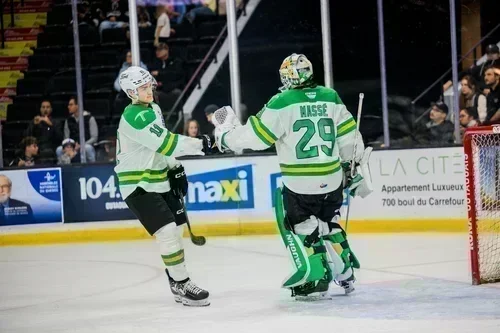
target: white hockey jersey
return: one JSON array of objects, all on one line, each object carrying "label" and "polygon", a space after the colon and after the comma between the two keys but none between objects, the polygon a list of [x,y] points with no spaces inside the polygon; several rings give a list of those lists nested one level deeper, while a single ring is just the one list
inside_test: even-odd
[{"label": "white hockey jersey", "polygon": [[[240,151],[244,149],[263,150],[275,143],[281,170],[283,183],[292,191],[301,194],[321,194],[334,191],[341,185],[343,174],[341,167],[341,161],[350,161],[353,157],[353,147],[356,128],[356,122],[346,108],[335,90],[321,86],[312,88],[296,89],[284,91],[274,96],[256,116],[251,116],[245,125],[237,128],[223,135],[222,140],[222,145],[234,151]],[[358,145],[356,151],[356,158],[360,159],[363,154],[364,146],[361,135],[358,131]]]},{"label": "white hockey jersey", "polygon": [[161,109],[154,102],[149,105],[131,104],[125,109],[120,120],[117,136],[116,166],[114,169],[118,177],[120,190],[124,199],[130,195],[138,186],[146,191],[162,193],[170,190],[167,174],[168,170],[180,164],[174,157],[189,155],[203,155],[201,140],[180,135],[169,132],[165,126]]}]

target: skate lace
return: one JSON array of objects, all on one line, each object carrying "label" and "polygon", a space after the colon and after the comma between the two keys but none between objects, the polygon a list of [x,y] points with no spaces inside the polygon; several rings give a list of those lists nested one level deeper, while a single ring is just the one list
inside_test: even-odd
[{"label": "skate lace", "polygon": [[194,294],[198,294],[203,291],[203,290],[190,281],[186,284],[185,289],[185,290],[189,292]]}]

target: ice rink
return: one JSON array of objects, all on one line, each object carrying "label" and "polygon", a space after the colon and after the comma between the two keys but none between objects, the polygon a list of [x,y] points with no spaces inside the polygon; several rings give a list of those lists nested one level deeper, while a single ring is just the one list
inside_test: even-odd
[{"label": "ice rink", "polygon": [[349,237],[363,268],[357,272],[357,290],[351,296],[344,296],[341,288],[332,289],[337,295],[333,299],[314,302],[298,302],[290,298],[289,292],[279,287],[291,268],[282,243],[277,236],[209,238],[205,247],[196,247],[185,239],[188,267],[195,282],[210,291],[212,305],[206,308],[190,308],[174,303],[155,242],[144,241],[27,247],[0,247],[0,332],[74,332],[111,333],[188,332],[231,333],[248,332],[332,332],[336,333],[353,332],[467,332],[500,333],[500,284],[471,287],[466,234],[426,234],[360,235],[354,234]]}]

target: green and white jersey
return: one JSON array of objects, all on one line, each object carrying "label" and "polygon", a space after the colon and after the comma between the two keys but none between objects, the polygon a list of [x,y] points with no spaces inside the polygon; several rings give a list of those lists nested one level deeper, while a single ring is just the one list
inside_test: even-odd
[{"label": "green and white jersey", "polygon": [[[309,88],[288,90],[274,96],[256,116],[251,116],[246,125],[237,128],[223,135],[222,144],[232,150],[237,151],[244,149],[263,150],[275,144],[282,174],[283,183],[292,191],[301,194],[319,194],[326,193],[336,190],[341,184],[343,177],[341,166],[341,161],[352,160],[353,149],[356,127],[356,122],[341,100],[336,91],[320,86]],[[358,133],[357,159],[362,156],[364,149],[361,133]]]},{"label": "green and white jersey", "polygon": [[162,193],[170,190],[167,174],[168,170],[180,164],[174,157],[189,155],[202,155],[202,141],[197,139],[171,133],[165,127],[162,113],[158,105],[151,103],[150,105],[132,104],[125,108],[120,121],[117,136],[117,151],[116,156],[117,164],[114,169],[118,177],[120,190],[124,199],[130,195],[137,187],[142,187],[145,191]]}]

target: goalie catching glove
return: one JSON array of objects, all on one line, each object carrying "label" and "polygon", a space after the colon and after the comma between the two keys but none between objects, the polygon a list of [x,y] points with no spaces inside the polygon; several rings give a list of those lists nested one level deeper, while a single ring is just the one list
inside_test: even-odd
[{"label": "goalie catching glove", "polygon": [[224,135],[228,132],[234,129],[235,127],[242,126],[239,120],[231,106],[225,106],[215,111],[212,117],[212,122],[215,127],[215,138],[216,144],[220,151],[223,152],[229,150],[224,144]]},{"label": "goalie catching glove", "polygon": [[373,185],[371,180],[371,176],[369,168],[369,159],[373,148],[369,147],[365,149],[361,158],[355,165],[354,173],[355,174],[351,175],[351,163],[349,162],[342,163],[342,167],[344,171],[344,188],[349,188],[349,193],[353,198],[357,195],[364,198],[373,192]]}]

